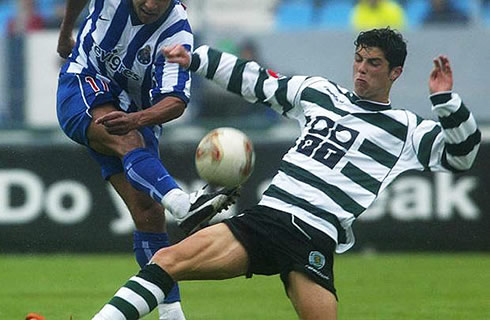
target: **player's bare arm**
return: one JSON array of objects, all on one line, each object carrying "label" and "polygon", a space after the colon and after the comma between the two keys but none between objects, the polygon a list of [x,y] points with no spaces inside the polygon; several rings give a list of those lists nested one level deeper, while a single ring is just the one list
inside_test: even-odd
[{"label": "player's bare arm", "polygon": [[78,17],[89,0],[67,0],[66,3],[65,14],[62,22],[60,27],[60,31],[58,40],[57,51],[59,55],[63,58],[67,58],[70,54],[75,44],[75,41],[72,34],[74,26]]},{"label": "player's bare arm", "polygon": [[130,131],[141,127],[162,124],[168,122],[181,116],[185,109],[185,104],[180,98],[170,96],[163,99],[152,107],[138,112],[128,113],[121,111],[113,111],[108,113],[103,116],[96,119],[94,123],[104,125],[107,132],[114,135],[125,135]]},{"label": "player's bare arm", "polygon": [[450,62],[447,56],[440,55],[433,60],[434,66],[430,74],[429,81],[429,89],[431,94],[439,92],[444,92],[451,91],[453,87],[453,76],[451,67]]}]

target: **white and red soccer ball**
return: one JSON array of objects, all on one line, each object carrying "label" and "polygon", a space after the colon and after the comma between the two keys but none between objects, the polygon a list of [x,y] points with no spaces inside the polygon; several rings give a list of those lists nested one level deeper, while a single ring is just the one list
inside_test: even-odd
[{"label": "white and red soccer ball", "polygon": [[242,131],[228,127],[221,127],[213,130],[203,137],[196,150],[195,159],[196,168],[198,173],[201,178],[212,185],[226,187],[234,187],[242,184],[248,179],[252,172],[254,167],[255,157],[253,146],[251,141]]}]

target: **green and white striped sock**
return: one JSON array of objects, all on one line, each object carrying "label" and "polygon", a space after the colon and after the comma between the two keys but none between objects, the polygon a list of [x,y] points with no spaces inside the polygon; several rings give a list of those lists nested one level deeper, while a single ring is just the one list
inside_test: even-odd
[{"label": "green and white striped sock", "polygon": [[91,320],[136,320],[150,313],[158,304],[163,302],[166,294],[170,291],[174,284],[174,282],[168,274],[156,264],[148,264],[137,275],[132,277],[125,285],[118,290],[114,296]]}]

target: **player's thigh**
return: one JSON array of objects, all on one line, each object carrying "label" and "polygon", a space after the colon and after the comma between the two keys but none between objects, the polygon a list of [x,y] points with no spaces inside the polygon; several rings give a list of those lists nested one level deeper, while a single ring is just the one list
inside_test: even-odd
[{"label": "player's thigh", "polygon": [[88,128],[93,120],[91,113],[92,109],[102,105],[114,105],[114,98],[108,84],[103,80],[91,75],[81,74],[66,73],[59,76],[58,83],[56,106],[57,117],[61,128],[66,135],[76,142],[86,146],[89,146],[87,135]]},{"label": "player's thigh", "polygon": [[108,155],[122,157],[128,152],[136,148],[143,147],[145,146],[144,138],[139,131],[133,130],[124,135],[114,135],[107,132],[102,124],[96,124],[95,120],[106,114],[117,110],[115,106],[111,103],[110,103],[109,103],[92,108],[90,112],[92,116],[92,120],[87,130],[87,136],[90,147],[96,151]]},{"label": "player's thigh", "polygon": [[177,244],[168,248],[162,249],[155,254],[152,260],[158,264],[171,275],[173,279],[177,281],[184,280],[216,280],[232,278],[245,274],[248,266],[248,255],[244,247],[234,236],[228,227],[223,222],[218,224],[205,228],[186,238]]},{"label": "player's thigh", "polygon": [[313,281],[306,275],[297,271],[291,271],[289,277],[287,293],[298,315],[301,320],[333,320],[337,319],[337,302],[335,296],[329,291]]},{"label": "player's thigh", "polygon": [[163,232],[165,229],[165,218],[163,206],[155,201],[144,192],[134,189],[128,181],[123,173],[118,173],[110,177],[109,180],[111,184],[123,200],[128,208],[130,212],[137,229],[138,231],[153,232]]}]

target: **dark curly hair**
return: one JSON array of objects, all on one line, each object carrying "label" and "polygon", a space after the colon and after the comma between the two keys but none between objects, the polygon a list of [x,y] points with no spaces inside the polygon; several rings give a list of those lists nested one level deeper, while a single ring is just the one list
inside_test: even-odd
[{"label": "dark curly hair", "polygon": [[357,48],[376,47],[382,50],[389,64],[390,70],[398,66],[403,67],[407,54],[407,45],[401,34],[398,31],[388,28],[374,29],[361,32],[358,36],[354,43]]}]

